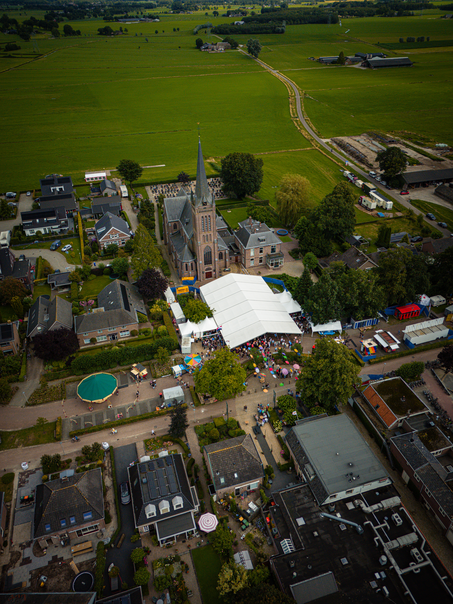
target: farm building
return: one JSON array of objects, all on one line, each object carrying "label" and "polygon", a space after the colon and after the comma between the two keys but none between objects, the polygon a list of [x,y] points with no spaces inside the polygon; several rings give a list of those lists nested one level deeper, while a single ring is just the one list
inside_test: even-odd
[{"label": "farm building", "polygon": [[372,69],[380,68],[401,67],[407,66],[408,67],[413,65],[409,58],[405,57],[397,57],[387,58],[376,57],[364,60],[364,65]]},{"label": "farm building", "polygon": [[402,174],[404,180],[407,185],[414,187],[418,187],[424,185],[431,185],[437,182],[449,182],[453,181],[453,169],[428,170],[408,172]]},{"label": "farm building", "polygon": [[451,183],[449,185],[445,185],[443,184],[437,187],[434,192],[435,195],[451,203],[453,203],[453,187]]}]

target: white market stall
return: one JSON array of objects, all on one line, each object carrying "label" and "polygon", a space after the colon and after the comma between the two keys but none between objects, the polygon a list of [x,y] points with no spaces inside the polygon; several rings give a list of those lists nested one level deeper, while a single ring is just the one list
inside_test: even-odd
[{"label": "white market stall", "polygon": [[213,318],[206,318],[199,323],[194,323],[190,321],[179,325],[181,336],[184,337],[196,337],[201,338],[207,333],[217,330],[217,324]]},{"label": "white market stall", "polygon": [[186,322],[186,318],[182,309],[179,303],[175,302],[170,304],[170,307],[175,320],[177,324],[181,324],[185,322]]},{"label": "white market stall", "polygon": [[326,333],[330,335],[334,335],[334,333],[342,331],[342,326],[341,321],[331,321],[327,323],[323,324],[314,325],[310,320],[309,323],[311,328],[312,334],[317,333]]},{"label": "white market stall", "polygon": [[177,386],[162,390],[164,406],[168,406],[175,402],[179,403],[184,402],[185,398],[184,397],[184,392],[181,386]]}]

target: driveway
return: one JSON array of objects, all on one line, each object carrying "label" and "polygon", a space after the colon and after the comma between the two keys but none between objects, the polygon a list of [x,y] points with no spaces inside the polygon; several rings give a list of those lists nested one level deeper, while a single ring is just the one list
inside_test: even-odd
[{"label": "driveway", "polygon": [[[78,265],[71,264],[69,257],[64,257],[61,253],[47,249],[33,248],[34,249],[12,250],[17,254],[25,254],[26,257],[32,259],[36,259],[41,256],[50,263],[53,269],[58,269],[63,272],[66,272],[66,268],[67,269],[72,272]],[[2,227],[3,229],[3,222]]]},{"label": "driveway", "polygon": [[[34,200],[32,196],[26,196],[26,194],[22,194],[14,200],[10,200],[18,204],[17,209],[17,213],[16,218],[11,220],[1,221],[1,230],[4,231],[11,230],[12,232],[14,226],[21,224],[21,212],[28,211],[32,209],[32,205]],[[4,197],[2,195],[2,200]]]},{"label": "driveway", "polygon": [[[125,537],[120,548],[114,547],[107,551],[107,559],[105,577],[105,585],[104,596],[110,595],[110,583],[107,570],[112,563],[119,567],[120,573],[121,581],[127,583],[130,588],[134,585],[133,580],[134,573],[133,564],[130,558],[132,550],[140,546],[140,541],[135,543],[131,543],[130,539],[133,534],[135,529],[132,508],[132,504],[124,505],[120,504],[121,524],[121,529],[119,537],[124,533]],[[129,464],[137,460],[137,451],[135,443],[119,447],[114,448],[115,470],[118,488],[120,484],[128,479],[127,468]]]}]

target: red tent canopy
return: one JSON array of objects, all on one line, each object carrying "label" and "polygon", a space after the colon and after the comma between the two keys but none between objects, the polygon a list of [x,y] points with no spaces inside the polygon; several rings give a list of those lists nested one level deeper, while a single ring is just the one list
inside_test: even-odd
[{"label": "red tent canopy", "polygon": [[409,304],[396,308],[395,313],[396,318],[400,319],[404,319],[419,316],[421,311],[419,307],[415,304]]}]

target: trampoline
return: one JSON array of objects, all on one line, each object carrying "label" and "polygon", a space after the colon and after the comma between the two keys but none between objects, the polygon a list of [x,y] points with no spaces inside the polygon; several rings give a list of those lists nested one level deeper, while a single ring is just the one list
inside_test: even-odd
[{"label": "trampoline", "polygon": [[76,575],[73,581],[71,586],[73,591],[78,593],[82,593],[91,591],[94,584],[94,576],[91,572],[83,571]]},{"label": "trampoline", "polygon": [[278,229],[276,232],[277,235],[281,236],[285,236],[289,234],[288,230],[284,229]]}]

